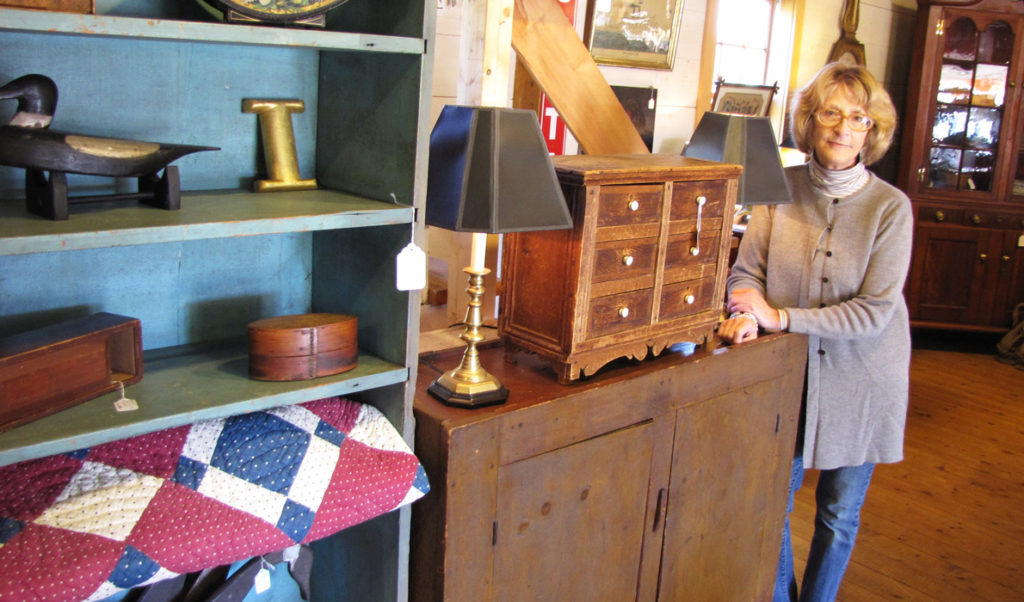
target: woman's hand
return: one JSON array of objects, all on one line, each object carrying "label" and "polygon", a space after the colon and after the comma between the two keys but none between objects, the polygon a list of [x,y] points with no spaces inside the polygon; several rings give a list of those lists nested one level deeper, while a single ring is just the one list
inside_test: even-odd
[{"label": "woman's hand", "polygon": [[[771,332],[780,330],[781,320],[778,310],[770,306],[758,290],[752,289],[737,289],[730,294],[727,304],[727,309],[730,313],[745,312],[753,314],[760,326]],[[745,320],[752,323],[752,320]]]},{"label": "woman's hand", "polygon": [[733,344],[756,339],[758,335],[758,324],[753,320],[746,316],[736,316],[738,317],[728,319],[719,324],[717,332],[719,337],[727,343]]}]

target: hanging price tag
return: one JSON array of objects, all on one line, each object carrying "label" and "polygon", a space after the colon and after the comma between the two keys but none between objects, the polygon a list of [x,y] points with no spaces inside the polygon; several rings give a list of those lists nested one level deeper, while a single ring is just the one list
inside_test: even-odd
[{"label": "hanging price tag", "polygon": [[265,568],[261,568],[258,572],[254,580],[254,584],[253,585],[255,593],[260,594],[268,590],[271,585],[271,580],[269,571]]},{"label": "hanging price tag", "polygon": [[414,243],[410,242],[398,255],[396,261],[396,286],[399,291],[421,290],[426,286],[426,253]]}]

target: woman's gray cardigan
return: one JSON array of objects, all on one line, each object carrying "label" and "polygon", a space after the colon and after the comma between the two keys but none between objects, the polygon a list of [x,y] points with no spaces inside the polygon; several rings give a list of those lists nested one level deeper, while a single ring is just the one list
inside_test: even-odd
[{"label": "woman's gray cardigan", "polygon": [[793,204],[755,207],[726,285],[729,291],[751,287],[762,292],[770,306],[788,310],[790,332],[809,334],[804,457],[805,467],[821,469],[901,461],[908,397],[910,342],[908,314],[903,294],[912,245],[912,211],[907,196],[873,174],[860,192],[835,200],[812,186],[806,164],[786,168]]}]

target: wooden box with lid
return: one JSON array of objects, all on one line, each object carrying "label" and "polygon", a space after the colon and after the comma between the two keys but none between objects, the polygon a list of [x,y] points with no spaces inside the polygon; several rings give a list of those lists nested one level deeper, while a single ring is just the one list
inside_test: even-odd
[{"label": "wooden box with lid", "polygon": [[741,167],[672,155],[577,155],[552,158],[574,221],[573,229],[508,234],[503,249],[499,330],[509,351],[519,349],[535,353],[551,362],[563,384],[593,373],[611,360],[621,357],[641,358],[661,353],[669,344],[687,341],[703,344],[712,335],[722,312],[733,212]]}]

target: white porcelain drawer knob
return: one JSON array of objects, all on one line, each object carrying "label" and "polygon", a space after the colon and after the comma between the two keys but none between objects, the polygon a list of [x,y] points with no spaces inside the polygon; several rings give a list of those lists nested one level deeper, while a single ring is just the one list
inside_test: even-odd
[{"label": "white porcelain drawer knob", "polygon": [[622,261],[623,265],[627,266],[631,266],[634,262],[634,257],[628,254],[623,256]]},{"label": "white porcelain drawer knob", "polygon": [[621,307],[618,311],[618,315],[622,318],[626,318],[629,316],[630,312],[628,307]]},{"label": "white porcelain drawer knob", "polygon": [[686,294],[683,299],[686,304],[691,305],[695,302],[695,296],[692,294]]},{"label": "white porcelain drawer knob", "polygon": [[628,204],[628,206],[629,210],[634,212],[638,210],[639,208],[639,203],[636,199],[631,199]]}]

